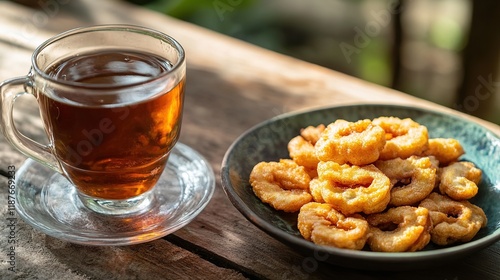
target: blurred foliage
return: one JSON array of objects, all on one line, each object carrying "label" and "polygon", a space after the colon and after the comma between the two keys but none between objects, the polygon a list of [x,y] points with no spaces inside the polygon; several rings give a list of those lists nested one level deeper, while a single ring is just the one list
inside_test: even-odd
[{"label": "blurred foliage", "polygon": [[463,30],[460,25],[456,20],[449,18],[437,18],[430,28],[430,32],[429,36],[431,43],[440,48],[445,49],[452,51],[460,51],[464,48],[466,41]]},{"label": "blurred foliage", "polygon": [[[255,0],[214,0],[210,1],[190,0],[134,0],[137,1],[145,1],[147,2],[142,4],[146,7],[180,19],[191,21],[201,16],[204,24],[212,24],[215,22],[219,22],[223,20],[222,16],[227,12],[234,12],[236,9],[240,9],[254,5]],[[215,15],[218,17],[213,17]]]},{"label": "blurred foliage", "polygon": [[[392,71],[390,63],[391,59],[390,59],[388,50],[387,41],[378,39],[372,42],[371,46],[364,51],[360,53],[359,64],[359,76],[368,81],[387,86],[391,85],[392,81]],[[374,71],[375,68],[378,71]]]},{"label": "blurred foliage", "polygon": [[[386,86],[396,86],[398,90],[447,106],[452,107],[462,76],[460,57],[467,43],[470,3],[465,0],[416,1],[400,0],[406,21],[402,27],[405,43],[397,47],[401,52],[401,62],[398,69],[393,69],[394,17],[399,11],[391,10],[391,0],[207,0],[125,0],[165,14],[265,48],[339,71],[372,82]],[[398,74],[398,80],[393,82],[394,74]],[[389,19],[383,17],[384,12]]]},{"label": "blurred foliage", "polygon": [[[213,0],[209,1],[189,0],[128,0],[148,8],[213,30],[251,43],[265,48],[302,59],[360,77],[369,81],[385,85],[390,85],[391,79],[387,49],[382,40],[375,40],[363,49],[359,56],[353,57],[352,62],[348,62],[338,47],[339,41],[331,38],[314,38],[311,32],[297,27],[297,23],[291,24],[290,19],[284,19],[277,16],[280,11],[264,9],[261,0]],[[356,5],[365,1],[359,0],[350,3]],[[320,40],[324,45],[317,44]]]},{"label": "blurred foliage", "polygon": [[174,17],[183,19],[187,18],[201,10],[204,10],[212,7],[212,2],[208,1],[186,0],[171,0],[169,1],[153,1],[145,5],[145,6],[149,8],[163,13]]}]

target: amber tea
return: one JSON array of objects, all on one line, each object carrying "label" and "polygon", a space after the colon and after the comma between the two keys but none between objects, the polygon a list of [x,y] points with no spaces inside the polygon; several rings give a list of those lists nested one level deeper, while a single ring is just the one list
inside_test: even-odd
[{"label": "amber tea", "polygon": [[[55,154],[67,176],[82,193],[92,197],[107,199],[125,199],[140,195],[151,189],[156,183],[166,164],[169,152],[179,137],[183,104],[184,78],[175,85],[162,85],[163,88],[145,86],[142,90],[140,84],[151,80],[170,70],[171,66],[168,62],[153,55],[115,50],[83,54],[60,61],[49,68],[46,72],[51,77],[73,84],[71,92],[59,92],[55,89],[53,93],[37,94],[41,109],[41,114]],[[107,95],[110,90],[122,90],[123,94]],[[91,89],[94,94],[79,95],[79,90],[84,91]],[[126,92],[133,84],[134,92]]]},{"label": "amber tea", "polygon": [[[169,204],[170,187],[174,185],[170,167],[176,168],[178,151],[174,148],[179,138],[182,114],[186,64],[184,48],[173,38],[162,32],[140,26],[115,24],[76,28],[59,34],[44,42],[35,49],[31,57],[31,68],[27,75],[6,80],[0,83],[0,131],[12,146],[29,158],[24,166],[41,164],[50,169],[41,168],[35,173],[47,179],[40,187],[41,197],[34,206],[47,211],[53,206],[64,205],[70,207],[60,208],[49,213],[61,217],[90,211],[119,218],[156,213],[165,214],[175,208],[175,203]],[[41,116],[49,143],[43,144],[22,134],[17,128],[13,113],[17,98],[28,93],[37,98]],[[166,166],[173,149],[175,157],[171,166]],[[76,229],[81,224],[72,224]]]}]

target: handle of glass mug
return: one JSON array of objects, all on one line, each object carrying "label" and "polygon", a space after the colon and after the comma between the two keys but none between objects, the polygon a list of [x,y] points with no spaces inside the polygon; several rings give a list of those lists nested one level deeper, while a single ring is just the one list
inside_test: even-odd
[{"label": "handle of glass mug", "polygon": [[25,94],[29,94],[26,89],[32,89],[30,77],[20,77],[7,80],[0,84],[0,95],[1,131],[11,145],[25,155],[45,165],[58,172],[62,173],[60,166],[56,158],[53,154],[50,147],[39,143],[23,135],[15,126],[13,115],[13,111],[15,102],[18,97]]}]

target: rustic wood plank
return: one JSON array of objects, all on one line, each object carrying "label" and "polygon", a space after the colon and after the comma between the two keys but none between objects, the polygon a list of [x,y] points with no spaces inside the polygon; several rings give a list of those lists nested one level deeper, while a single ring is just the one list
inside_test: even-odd
[{"label": "rustic wood plank", "polygon": [[[66,279],[70,280],[77,279],[198,279],[247,279],[241,273],[235,270],[217,266],[197,255],[164,240],[160,240],[132,246],[110,247],[99,247],[76,245],[47,236],[35,230],[27,224],[18,215],[8,217],[15,218],[14,229],[3,225],[0,232],[2,243],[1,247],[2,255],[8,254],[10,246],[15,246],[15,265],[16,270],[15,274],[7,270],[12,265],[5,261],[0,264],[0,279]],[[0,189],[1,213],[7,213],[7,178],[0,176]],[[7,237],[11,234],[10,230],[14,230],[14,238],[16,243],[6,244]],[[6,260],[3,256],[1,260]]]}]

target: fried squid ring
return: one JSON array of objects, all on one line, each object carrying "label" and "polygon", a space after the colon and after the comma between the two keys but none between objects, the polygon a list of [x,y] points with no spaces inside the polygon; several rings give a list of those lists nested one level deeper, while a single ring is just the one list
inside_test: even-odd
[{"label": "fried squid ring", "polygon": [[436,138],[428,140],[428,147],[423,151],[422,156],[434,156],[438,160],[441,165],[446,165],[452,162],[457,161],[460,156],[464,154],[464,150],[459,141],[455,139],[449,138]]},{"label": "fried squid ring", "polygon": [[323,124],[321,124],[315,127],[313,126],[309,126],[301,130],[300,135],[307,141],[314,145],[319,139],[321,135],[321,134],[325,129],[325,125]]},{"label": "fried squid ring", "polygon": [[446,196],[434,192],[427,198],[421,202],[419,206],[427,208],[433,223],[433,227],[431,231],[431,239],[435,244],[444,246],[460,242],[468,242],[474,237],[481,228],[486,226],[487,218],[483,210],[479,207],[467,201],[456,201]]},{"label": "fried squid ring", "polygon": [[319,180],[318,178],[315,178],[310,181],[309,189],[312,196],[313,197],[313,201],[323,203],[325,202],[322,196],[322,190],[324,182]]},{"label": "fried squid ring", "polygon": [[287,212],[295,212],[299,210],[301,206],[311,201],[312,197],[309,191],[310,178],[303,167],[298,165],[292,160],[283,159],[278,162],[261,162],[255,165],[250,175],[250,183],[256,196],[262,201],[269,204],[277,210],[281,210]]},{"label": "fried squid ring", "polygon": [[320,161],[334,161],[340,164],[349,163],[355,165],[364,165],[372,163],[378,159],[379,155],[385,144],[385,133],[380,127],[372,125],[370,120],[365,119],[355,122],[349,122],[345,120],[338,120],[328,125],[315,145],[316,155]]},{"label": "fried squid ring", "polygon": [[427,209],[422,207],[400,206],[401,207],[391,208],[386,211],[387,212],[368,215],[366,219],[370,226],[371,234],[367,241],[372,251],[385,252],[411,252],[420,250],[426,246],[431,240],[430,231],[432,227],[432,223]]},{"label": "fried squid ring", "polygon": [[466,200],[475,196],[478,191],[478,185],[482,176],[482,172],[480,169],[476,168],[474,164],[470,162],[462,161],[464,162],[456,162],[441,169],[439,189],[442,194],[445,194],[455,200]]},{"label": "fried squid ring", "polygon": [[311,126],[301,129],[300,135],[295,137],[290,140],[287,147],[291,158],[300,165],[308,168],[315,169],[319,161],[315,154],[314,146],[321,134],[324,129],[324,125],[320,125],[317,127]]},{"label": "fried squid ring", "polygon": [[299,135],[291,139],[288,144],[288,149],[290,157],[299,165],[304,167],[310,170],[315,170],[319,161],[315,153],[314,145],[312,144]]},{"label": "fried squid ring", "polygon": [[407,158],[413,155],[420,154],[426,149],[428,142],[428,132],[426,127],[416,122],[409,118],[403,119],[395,117],[380,117],[374,119],[372,122],[373,124],[381,127],[385,131],[386,143],[380,154],[380,159],[383,160],[398,158]]},{"label": "fried squid ring", "polygon": [[319,161],[315,153],[314,146],[321,134],[324,130],[325,126],[321,124],[316,127],[312,126],[309,126],[301,130],[300,135],[295,137],[290,140],[287,147],[289,152],[290,157],[299,165],[305,167],[307,171],[311,178],[313,178],[317,176],[316,168]]},{"label": "fried squid ring", "polygon": [[384,211],[390,200],[390,182],[389,178],[373,165],[369,165],[361,167],[357,166],[341,165],[332,161],[327,162],[320,162],[318,165],[318,177],[314,183],[321,193],[322,200],[330,204],[336,209],[346,215],[348,215],[359,212],[363,212],[369,214]]},{"label": "fried squid ring", "polygon": [[412,205],[421,201],[427,197],[433,190],[435,186],[436,176],[436,168],[435,166],[429,157],[417,157],[413,156],[406,159],[398,158],[384,161],[380,160],[375,162],[375,166],[381,170],[391,181],[392,187],[390,204],[395,206]]},{"label": "fried squid ring", "polygon": [[361,250],[364,246],[369,235],[369,227],[367,222],[360,216],[347,217],[336,210],[330,205],[315,202],[311,202],[302,206],[298,215],[298,221],[297,226],[302,236],[306,239],[320,245],[325,245],[354,250]]}]

